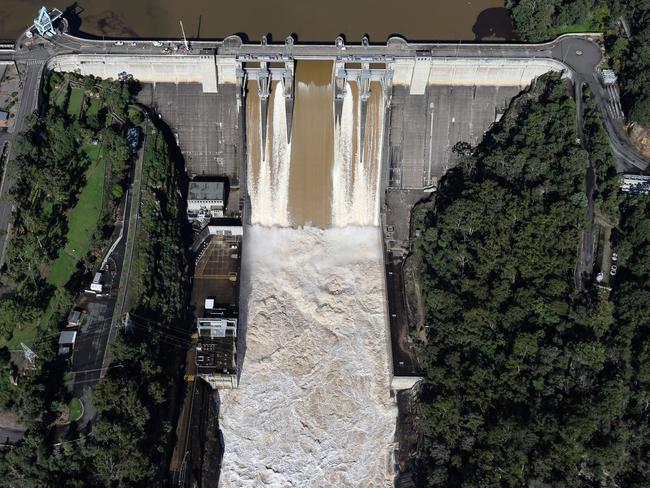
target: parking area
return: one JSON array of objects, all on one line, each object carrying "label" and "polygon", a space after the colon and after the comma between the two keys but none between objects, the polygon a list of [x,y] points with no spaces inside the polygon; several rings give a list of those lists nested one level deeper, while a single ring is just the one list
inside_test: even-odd
[{"label": "parking area", "polygon": [[201,83],[157,83],[144,85],[137,98],[140,102],[154,108],[162,117],[176,135],[178,143],[185,159],[188,175],[227,175],[232,186],[237,187],[239,183],[239,175],[242,158],[241,143],[242,138],[235,85],[219,85],[219,93],[203,93]]},{"label": "parking area", "polygon": [[448,86],[428,85],[425,95],[409,95],[407,86],[394,86],[390,119],[390,186],[396,188],[421,188],[436,184],[438,179],[451,167],[457,163],[457,157],[451,150],[457,142],[467,142],[475,146],[490,126],[505,110],[513,97],[520,92],[520,87],[474,86]]}]

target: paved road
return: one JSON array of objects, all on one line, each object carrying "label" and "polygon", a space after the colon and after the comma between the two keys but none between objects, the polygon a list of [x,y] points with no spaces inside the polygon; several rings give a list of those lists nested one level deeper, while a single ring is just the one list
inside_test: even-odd
[{"label": "paved road", "polygon": [[[86,407],[83,418],[78,422],[83,427],[94,417],[95,411],[89,407],[91,388],[106,374],[109,360],[107,353],[109,344],[116,331],[124,313],[124,306],[134,247],[136,223],[139,214],[140,186],[144,148],[143,143],[130,174],[131,185],[126,197],[123,215],[127,220],[121,223],[123,235],[108,261],[108,283],[110,289],[107,297],[93,299],[88,305],[88,319],[76,342],[73,366],[73,394],[81,399]],[[114,234],[115,239],[119,231],[119,227]]]},{"label": "paved road", "polygon": [[22,439],[25,431],[10,428],[0,427],[0,451],[3,445],[11,445],[16,443]]},{"label": "paved road", "polygon": [[603,86],[598,78],[596,67],[601,61],[602,53],[598,45],[583,39],[570,37],[565,39],[557,45],[553,52],[553,57],[565,63],[573,70],[575,77],[575,82],[588,85],[593,95],[597,105],[604,119],[604,124],[609,136],[611,146],[615,155],[622,160],[626,169],[637,169],[643,171],[647,171],[650,165],[650,160],[638,154],[628,139],[621,121],[613,118],[608,108],[608,97]]}]

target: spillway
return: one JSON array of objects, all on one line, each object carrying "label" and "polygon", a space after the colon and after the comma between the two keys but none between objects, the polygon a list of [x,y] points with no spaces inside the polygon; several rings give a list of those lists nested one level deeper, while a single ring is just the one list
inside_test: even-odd
[{"label": "spillway", "polygon": [[[383,128],[383,114],[384,110],[381,86],[378,82],[371,83],[371,95],[367,102],[367,108],[364,122],[358,88],[355,82],[349,82],[347,86],[343,101],[340,120],[335,121],[335,155],[332,176],[333,195],[332,200],[332,225],[340,227],[351,225],[378,225],[378,211]],[[362,122],[365,127],[363,141],[361,134]]]},{"label": "spillway", "polygon": [[251,223],[269,226],[290,226],[291,222],[288,210],[290,163],[291,146],[287,141],[287,124],[282,82],[274,83],[268,105],[266,138],[264,142],[262,127],[262,104],[254,82],[249,82],[247,113],[248,130],[247,135],[247,158],[252,212]]},{"label": "spillway", "polygon": [[309,225],[324,228],[330,227],[332,221],[331,208],[334,123],[332,73],[334,63],[327,61],[299,61],[296,70],[296,89],[293,122],[289,208],[292,216],[292,224],[296,226]]},{"label": "spillway", "polygon": [[244,358],[238,390],[221,391],[220,425],[225,445],[221,477],[223,487],[292,486],[392,486],[392,454],[397,410],[390,393],[390,373],[381,241],[377,220],[384,110],[381,87],[374,84],[364,112],[357,83],[348,83],[340,118],[335,118],[331,62],[298,62],[291,144],[287,143],[286,114],[281,83],[272,85],[264,144],[263,106],[254,83],[249,82],[246,109],[248,179],[253,225],[247,228],[243,254],[243,292],[247,297]]},{"label": "spillway", "polygon": [[384,102],[380,83],[373,82],[364,114],[357,82],[347,82],[340,118],[335,118],[331,62],[304,61],[298,64],[296,95],[291,143],[287,143],[287,123],[282,82],[274,82],[267,109],[266,138],[264,143],[262,102],[255,81],[249,81],[247,100],[247,154],[252,211],[251,223],[267,226],[313,226],[323,228],[334,227],[378,225],[378,207],[383,135]]}]

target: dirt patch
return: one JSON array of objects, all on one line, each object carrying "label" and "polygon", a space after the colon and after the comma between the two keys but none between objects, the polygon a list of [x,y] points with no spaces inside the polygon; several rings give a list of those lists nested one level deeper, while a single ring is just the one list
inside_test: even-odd
[{"label": "dirt patch", "polygon": [[16,430],[25,430],[26,428],[25,426],[20,424],[16,415],[10,412],[0,412],[0,428],[4,428]]},{"label": "dirt patch", "polygon": [[634,123],[627,126],[627,131],[631,141],[637,151],[645,157],[650,157],[650,129]]},{"label": "dirt patch", "polygon": [[[406,305],[409,323],[412,329],[416,331],[417,336],[422,343],[426,344],[426,308],[424,304],[424,299],[420,274],[421,264],[421,259],[416,247],[413,253],[406,258],[403,267],[403,274]],[[409,236],[411,240],[417,240],[422,232],[424,232],[429,224],[426,221],[427,214],[435,208],[435,198],[430,198],[417,204],[413,207],[411,220],[413,235]]]},{"label": "dirt patch", "polygon": [[418,396],[419,386],[417,385],[411,389],[397,392],[398,416],[396,438],[398,445],[397,459],[398,469],[396,486],[408,486],[408,481],[412,481],[413,464],[417,451],[420,435],[419,420],[420,416]]},{"label": "dirt patch", "polygon": [[420,340],[426,344],[425,323],[425,310],[423,300],[421,282],[419,272],[421,261],[418,254],[412,254],[405,260],[403,268],[403,273],[406,303],[407,307],[408,321],[411,328],[415,330]]}]

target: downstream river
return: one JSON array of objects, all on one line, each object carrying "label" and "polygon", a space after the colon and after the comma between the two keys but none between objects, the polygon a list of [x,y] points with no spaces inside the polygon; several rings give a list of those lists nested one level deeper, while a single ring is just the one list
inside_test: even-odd
[{"label": "downstream river", "polygon": [[[440,40],[513,39],[512,27],[502,0],[233,0],[80,0],[74,3],[69,1],[48,1],[47,6],[68,10],[72,28],[91,35],[112,37],[181,38],[179,20],[183,20],[187,38],[219,39],[234,33],[245,33],[252,42],[269,33],[274,41],[282,41],[288,35],[294,33],[300,41],[332,41],[342,32],[350,42],[359,41],[364,34],[368,34],[372,42],[383,42],[392,34],[400,34],[411,40]],[[31,23],[44,0],[1,0],[0,5],[0,38],[17,38]]]}]

